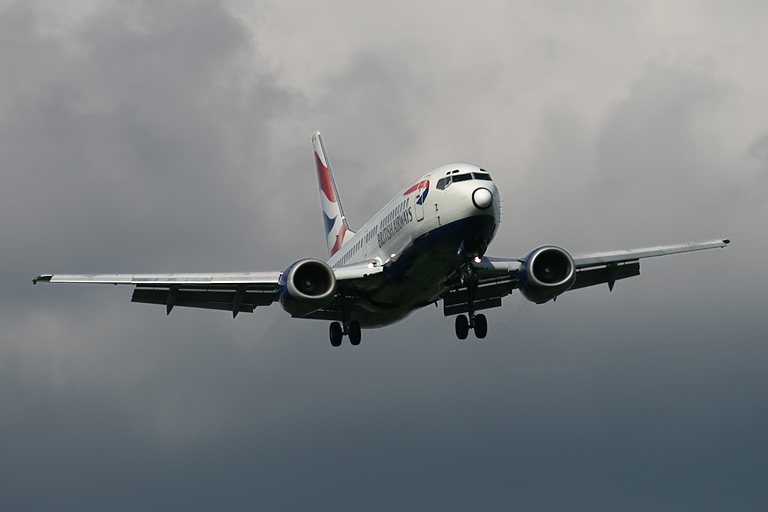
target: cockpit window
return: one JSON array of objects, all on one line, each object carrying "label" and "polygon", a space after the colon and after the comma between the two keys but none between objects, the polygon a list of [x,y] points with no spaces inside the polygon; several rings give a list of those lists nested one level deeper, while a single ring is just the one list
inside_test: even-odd
[{"label": "cockpit window", "polygon": [[454,182],[458,182],[470,180],[472,179],[472,174],[470,173],[466,173],[468,174],[463,174],[453,175],[452,178]]},{"label": "cockpit window", "polygon": [[471,180],[477,180],[492,181],[490,174],[486,171],[481,169],[480,172],[466,172],[459,174],[454,174],[460,172],[459,170],[449,171],[448,175],[442,178],[437,181],[436,188],[440,190],[444,190],[454,182],[459,182]]}]

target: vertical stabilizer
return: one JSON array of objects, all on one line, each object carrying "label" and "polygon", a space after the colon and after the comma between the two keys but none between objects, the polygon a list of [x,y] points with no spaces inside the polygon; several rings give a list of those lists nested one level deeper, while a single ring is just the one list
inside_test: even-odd
[{"label": "vertical stabilizer", "polygon": [[312,138],[316,170],[317,174],[322,212],[328,252],[330,256],[334,256],[345,243],[355,235],[349,228],[341,204],[330,167],[329,161],[319,132],[315,132]]}]

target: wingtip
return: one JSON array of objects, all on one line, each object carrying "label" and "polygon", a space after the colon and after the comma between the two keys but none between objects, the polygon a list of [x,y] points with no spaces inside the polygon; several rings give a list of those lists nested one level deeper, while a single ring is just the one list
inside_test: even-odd
[{"label": "wingtip", "polygon": [[53,275],[39,275],[32,279],[32,284],[35,285],[39,282],[50,282]]},{"label": "wingtip", "polygon": [[726,245],[729,245],[731,242],[731,240],[729,239],[723,239],[723,243]]}]

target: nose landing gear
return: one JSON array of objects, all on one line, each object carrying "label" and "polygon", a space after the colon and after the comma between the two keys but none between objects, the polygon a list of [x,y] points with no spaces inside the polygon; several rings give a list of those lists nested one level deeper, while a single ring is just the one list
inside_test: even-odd
[{"label": "nose landing gear", "polygon": [[361,340],[361,328],[359,322],[354,320],[347,323],[342,328],[342,324],[338,322],[331,322],[329,329],[329,334],[330,342],[333,347],[337,347],[341,345],[344,334],[348,336],[351,345],[356,346],[360,344]]}]

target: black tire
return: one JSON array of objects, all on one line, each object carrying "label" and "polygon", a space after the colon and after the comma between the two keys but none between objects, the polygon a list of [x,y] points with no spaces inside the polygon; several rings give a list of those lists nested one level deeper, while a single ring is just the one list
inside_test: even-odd
[{"label": "black tire", "polygon": [[330,342],[333,347],[339,347],[341,344],[343,336],[342,325],[338,322],[334,322],[330,324],[329,331]]},{"label": "black tire", "polygon": [[350,342],[353,346],[359,345],[361,341],[361,330],[360,325],[358,321],[351,321],[349,325],[348,331],[348,335]]},{"label": "black tire", "polygon": [[486,337],[488,329],[487,320],[484,314],[477,314],[474,319],[474,330],[475,334],[478,339],[482,339]]},{"label": "black tire", "polygon": [[455,322],[455,329],[456,335],[458,339],[463,340],[467,338],[469,330],[469,323],[468,318],[464,315],[457,315]]}]

